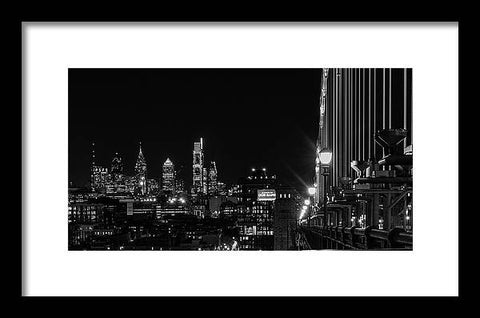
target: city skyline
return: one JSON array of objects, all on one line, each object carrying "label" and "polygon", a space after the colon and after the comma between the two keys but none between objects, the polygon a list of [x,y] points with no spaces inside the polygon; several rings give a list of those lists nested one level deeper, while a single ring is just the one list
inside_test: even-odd
[{"label": "city skyline", "polygon": [[[325,68],[321,69],[283,69],[107,70],[71,69],[69,128],[69,204],[68,208],[69,250],[291,250],[330,249],[412,249],[413,211],[413,147],[411,121],[412,69]],[[90,183],[79,187],[71,181],[89,176]],[[134,139],[138,139],[135,154],[130,146]],[[83,144],[93,138],[89,152]],[[85,153],[91,153],[90,160],[85,160]]]},{"label": "city skyline", "polygon": [[[267,167],[286,183],[299,188],[313,180],[314,154],[312,155],[317,132],[314,118],[318,116],[321,69],[253,69],[141,70],[110,70],[70,69],[69,92],[69,181],[78,186],[84,186],[88,183],[91,143],[96,142],[97,162],[108,165],[116,152],[122,156],[126,173],[132,173],[136,158],[138,142],[142,142],[145,157],[149,165],[149,176],[160,180],[163,162],[168,158],[184,168],[181,177],[186,180],[191,176],[191,144],[201,136],[205,139],[205,156],[207,161],[215,161],[221,178],[228,184],[233,184],[253,167]],[[303,112],[284,112],[287,106],[295,104],[303,105]]]},{"label": "city skyline", "polygon": [[[89,169],[89,173],[91,174],[93,166],[100,171],[107,173],[118,174],[122,174],[126,176],[133,176],[138,174],[137,170],[140,162],[144,166],[146,179],[157,179],[161,184],[162,190],[172,191],[175,187],[175,182],[180,181],[184,184],[185,178],[179,176],[178,173],[175,162],[168,157],[166,159],[162,165],[162,171],[160,177],[147,177],[147,170],[150,170],[148,161],[145,157],[143,147],[139,141],[138,147],[140,147],[137,157],[132,169],[125,169],[124,158],[121,153],[117,152],[114,153],[110,161],[103,162],[99,162],[98,157],[98,152],[96,149],[96,143],[92,143],[91,148],[92,148]],[[216,190],[218,186],[217,182],[223,181],[217,179],[218,171],[216,161],[203,161],[202,168],[207,169],[200,174],[202,182],[204,178],[212,179]],[[92,188],[92,175],[88,180],[88,185],[81,186],[77,184],[68,185],[74,187]],[[168,175],[167,179],[170,179],[166,182],[174,182],[167,187],[166,189],[163,183],[166,178],[166,167],[169,167]],[[246,174],[250,173],[251,169],[257,169],[266,171],[265,167],[253,166],[244,172]],[[236,179],[236,181],[242,178],[244,174]],[[230,186],[235,185],[237,182],[232,182]],[[202,192],[206,192],[206,190],[202,188]],[[183,165],[180,168],[182,171]],[[190,179],[188,176],[187,181]]]}]

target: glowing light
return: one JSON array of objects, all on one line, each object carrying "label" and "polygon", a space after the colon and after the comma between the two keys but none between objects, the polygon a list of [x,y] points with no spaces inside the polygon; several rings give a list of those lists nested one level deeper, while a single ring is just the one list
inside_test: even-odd
[{"label": "glowing light", "polygon": [[306,199],[304,202],[304,204],[308,206],[309,204],[310,206],[310,202],[311,203],[309,199]]},{"label": "glowing light", "polygon": [[308,192],[310,195],[314,195],[316,192],[316,188],[314,187],[310,187],[308,188]]},{"label": "glowing light", "polygon": [[325,149],[324,149],[320,152],[319,157],[320,161],[323,165],[327,165],[330,164],[333,155],[331,150]]},{"label": "glowing light", "polygon": [[306,210],[302,210],[300,216],[299,215],[299,220],[301,220],[304,216],[306,212]]}]

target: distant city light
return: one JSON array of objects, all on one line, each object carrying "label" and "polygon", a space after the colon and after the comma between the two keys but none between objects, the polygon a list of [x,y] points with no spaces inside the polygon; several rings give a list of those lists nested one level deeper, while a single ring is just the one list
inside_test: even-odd
[{"label": "distant city light", "polygon": [[304,202],[304,204],[308,206],[309,204],[310,206],[310,202],[311,203],[309,199],[306,199]]}]

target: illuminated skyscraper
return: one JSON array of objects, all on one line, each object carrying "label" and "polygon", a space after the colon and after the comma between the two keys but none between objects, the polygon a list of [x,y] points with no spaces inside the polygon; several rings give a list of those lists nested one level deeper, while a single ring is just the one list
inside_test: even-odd
[{"label": "illuminated skyscraper", "polygon": [[106,193],[126,192],[127,190],[125,183],[125,176],[123,172],[123,164],[122,159],[117,152],[112,160],[111,165],[110,173],[108,175],[106,186]]},{"label": "illuminated skyscraper", "polygon": [[95,159],[96,159],[95,154],[95,143],[92,143],[92,155],[91,178],[91,182],[90,180],[91,190],[94,192],[104,192],[108,174],[108,168],[97,165]]},{"label": "illuminated skyscraper", "polygon": [[217,182],[218,190],[218,194],[221,195],[228,195],[227,188],[226,189],[226,184],[223,182],[219,181]]},{"label": "illuminated skyscraper", "polygon": [[193,175],[192,194],[203,193],[203,183],[204,179],[203,174],[203,164],[204,160],[203,145],[203,138],[200,138],[200,142],[194,142],[193,157]]},{"label": "illuminated skyscraper", "polygon": [[90,183],[91,191],[94,192],[95,190],[95,174],[96,170],[95,159],[95,144],[93,141],[92,146],[92,162],[91,166]]},{"label": "illuminated skyscraper", "polygon": [[121,181],[121,180],[123,176],[123,164],[122,159],[117,152],[112,160],[111,167],[111,173],[114,181],[117,182]]},{"label": "illuminated skyscraper", "polygon": [[182,179],[178,178],[176,178],[175,183],[175,189],[176,193],[181,193],[185,191],[184,182]]},{"label": "illuminated skyscraper", "polygon": [[178,193],[183,193],[185,190],[185,184],[183,179],[182,178],[183,165],[177,165],[175,173],[175,193],[180,194]]},{"label": "illuminated skyscraper", "polygon": [[147,184],[146,180],[147,176],[147,166],[145,158],[142,151],[141,144],[140,142],[139,148],[139,152],[136,163],[135,168],[135,175],[137,183],[137,188],[140,194],[145,195],[147,192]]},{"label": "illuminated skyscraper", "polygon": [[104,192],[106,186],[108,174],[108,168],[99,166],[93,166],[92,169],[92,184],[91,182],[92,187],[92,191],[97,192]]},{"label": "illuminated skyscraper", "polygon": [[213,160],[210,164],[208,174],[208,193],[212,195],[217,194],[218,192],[218,188],[217,171],[216,164]]},{"label": "illuminated skyscraper", "polygon": [[208,172],[207,167],[203,167],[202,172],[202,193],[206,194],[209,193],[208,186],[209,186],[208,179]]},{"label": "illuminated skyscraper", "polygon": [[163,165],[162,170],[162,190],[164,191],[168,191],[173,193],[175,189],[175,171],[173,162],[168,158],[167,159]]}]

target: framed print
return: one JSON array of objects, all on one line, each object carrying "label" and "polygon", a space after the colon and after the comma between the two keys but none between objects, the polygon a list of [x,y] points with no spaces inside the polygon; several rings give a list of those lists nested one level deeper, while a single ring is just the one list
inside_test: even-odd
[{"label": "framed print", "polygon": [[[226,23],[175,23],[171,22],[127,23],[46,23],[26,22],[22,24],[26,185],[24,195],[24,294],[30,296],[458,296],[458,22],[431,23]],[[431,157],[443,149],[441,165]],[[441,239],[434,231],[445,228]]]}]

